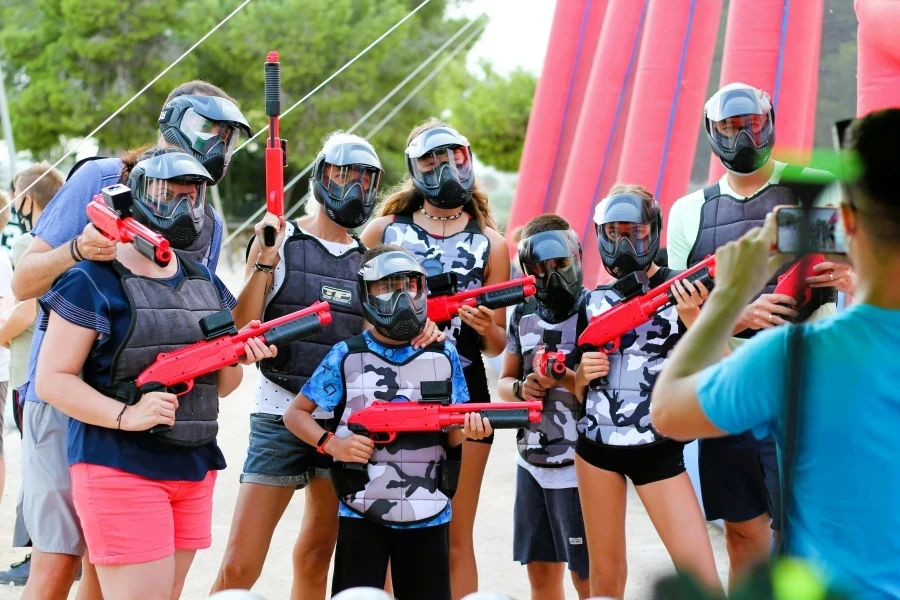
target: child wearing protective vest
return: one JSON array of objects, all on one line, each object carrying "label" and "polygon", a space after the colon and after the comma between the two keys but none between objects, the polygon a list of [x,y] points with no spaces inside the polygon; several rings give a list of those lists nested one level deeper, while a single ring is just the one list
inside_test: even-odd
[{"label": "child wearing protective vest", "polygon": [[[340,500],[338,537],[331,593],[359,586],[383,587],[390,560],[395,597],[399,600],[450,600],[449,543],[450,504],[458,479],[461,444],[465,439],[481,439],[493,433],[489,421],[471,412],[462,431],[401,433],[395,440],[382,446],[348,429],[348,418],[376,401],[415,402],[422,400],[425,383],[450,381],[452,404],[468,402],[469,397],[459,359],[453,344],[436,343],[417,349],[411,343],[426,326],[425,271],[410,253],[396,246],[381,245],[368,250],[362,258],[357,279],[364,317],[373,329],[334,346],[285,412],[284,423],[298,437],[335,459],[331,481]],[[334,430],[325,430],[311,415],[317,409],[335,412]]]},{"label": "child wearing protective vest", "polygon": [[[237,364],[195,379],[193,388],[178,397],[164,390],[141,393],[133,384],[138,375],[155,361],[158,355],[205,339],[200,320],[235,306],[235,300],[221,281],[203,265],[177,256],[164,267],[145,257],[130,244],[119,243],[115,262],[83,261],[73,241],[69,248],[77,264],[62,276],[40,302],[48,317],[39,324],[46,332],[37,367],[36,385],[39,396],[68,417],[68,454],[74,503],[105,598],[179,598],[194,553],[211,544],[212,499],[216,473],[227,465],[216,442],[219,399],[233,392],[241,382],[243,368]],[[206,186],[213,181],[206,169],[189,154],[160,148],[145,154],[132,170],[126,184],[131,189],[133,217],[164,236],[174,249],[186,248],[198,238],[204,224]],[[275,350],[254,337],[246,343],[243,365],[276,355]]]},{"label": "child wearing protective vest", "polygon": [[[541,421],[519,431],[514,526],[513,558],[527,567],[533,598],[564,597],[564,572],[567,563],[580,600],[590,596],[588,551],[574,465],[579,404],[574,392],[578,356],[576,334],[579,324],[585,321],[588,292],[583,286],[582,255],[578,236],[563,217],[551,214],[537,216],[525,225],[518,249],[519,264],[524,274],[536,276],[536,296],[515,307],[511,315],[498,392],[504,401],[542,400],[544,404]],[[557,350],[564,353],[565,361],[553,372]]]}]

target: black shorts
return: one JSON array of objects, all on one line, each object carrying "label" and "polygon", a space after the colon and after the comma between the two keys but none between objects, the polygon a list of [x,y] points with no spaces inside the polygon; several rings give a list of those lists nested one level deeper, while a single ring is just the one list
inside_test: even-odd
[{"label": "black shorts", "polygon": [[683,454],[684,443],[667,439],[651,444],[632,446],[614,446],[594,443],[579,435],[576,445],[576,453],[584,460],[596,468],[617,473],[630,479],[635,486],[644,485],[674,477],[686,471]]},{"label": "black shorts", "polygon": [[544,489],[527,470],[520,466],[517,469],[516,495],[514,511],[514,528],[513,559],[524,565],[534,562],[546,562],[567,563],[570,570],[578,573],[579,579],[589,578],[589,558],[578,488]]},{"label": "black shorts", "polygon": [[[480,403],[491,402],[491,398],[487,380],[487,376],[481,354],[467,367],[463,369],[463,372],[468,390],[471,403]],[[494,438],[493,433],[486,438],[479,440],[468,440],[475,443],[493,444]]]},{"label": "black shorts", "polygon": [[449,524],[405,529],[395,529],[362,518],[340,517],[332,583],[332,594],[355,587],[369,587],[383,589],[390,560],[394,596],[398,600],[450,600],[449,539]]},{"label": "black shorts", "polygon": [[770,438],[760,442],[750,432],[739,435],[699,440],[699,467],[702,497],[707,520],[722,519],[729,522],[744,522],[758,517],[768,512],[773,517],[772,528],[780,531],[780,487],[775,442]]}]

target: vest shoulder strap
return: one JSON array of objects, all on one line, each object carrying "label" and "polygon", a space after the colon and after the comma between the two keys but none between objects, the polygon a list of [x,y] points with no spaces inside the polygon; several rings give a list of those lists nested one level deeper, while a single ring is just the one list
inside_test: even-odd
[{"label": "vest shoulder strap", "polygon": [[538,304],[535,298],[532,296],[526,299],[526,301],[519,305],[520,315],[518,316],[523,317],[537,312]]},{"label": "vest shoulder strap", "polygon": [[709,202],[714,198],[721,195],[720,183],[718,181],[708,186],[703,189],[704,203]]},{"label": "vest shoulder strap", "polygon": [[413,224],[413,215],[410,213],[404,213],[400,214],[394,214],[394,223],[410,225]]},{"label": "vest shoulder strap", "polygon": [[68,173],[66,178],[66,182],[68,182],[79,168],[80,168],[86,163],[107,158],[109,157],[101,156],[94,156],[85,158],[75,163]]},{"label": "vest shoulder strap", "polygon": [[366,246],[362,243],[361,239],[357,234],[353,233],[349,233],[350,237],[357,242],[357,246],[359,250],[364,254],[367,250]]},{"label": "vest shoulder strap", "polygon": [[211,283],[212,279],[202,267],[199,263],[191,260],[185,260],[179,259],[180,262],[186,274],[190,278],[196,278],[205,280]]},{"label": "vest shoulder strap", "polygon": [[117,260],[113,260],[111,264],[114,271],[119,278],[123,280],[134,276],[130,270]]},{"label": "vest shoulder strap", "polygon": [[483,230],[478,223],[478,220],[471,216],[464,230],[465,232],[470,233],[476,233],[483,234]]},{"label": "vest shoulder strap", "polygon": [[446,345],[446,341],[442,342],[433,342],[421,350],[424,351],[428,351],[443,354],[445,353]]},{"label": "vest shoulder strap", "polygon": [[369,349],[364,337],[362,334],[355,336],[350,338],[344,341],[348,347],[350,353],[367,352]]}]

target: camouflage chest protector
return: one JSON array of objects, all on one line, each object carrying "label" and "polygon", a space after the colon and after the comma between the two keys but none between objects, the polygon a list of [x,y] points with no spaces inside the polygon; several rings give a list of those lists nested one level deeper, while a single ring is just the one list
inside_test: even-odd
[{"label": "camouflage chest protector", "polygon": [[[617,446],[634,446],[654,443],[664,439],[650,424],[650,393],[669,353],[680,338],[677,310],[672,306],[656,316],[650,321],[622,337],[619,350],[609,355],[610,369],[608,377],[609,385],[589,386],[585,397],[582,416],[578,423],[579,434],[589,441],[598,444]],[[587,310],[588,317],[593,318],[621,302],[621,296],[610,287],[602,286],[590,294]]]},{"label": "camouflage chest protector", "polygon": [[[462,291],[483,286],[486,267],[490,256],[490,242],[474,218],[470,219],[463,231],[446,237],[433,236],[414,223],[411,215],[397,214],[394,222],[385,227],[382,243],[397,245],[409,251],[425,269],[428,277],[449,272],[457,273],[458,289]],[[475,359],[480,360],[479,338],[476,332],[463,324],[458,315],[452,318],[448,327],[442,327],[449,341],[455,345],[459,353],[462,366],[467,368]]]},{"label": "camouflage chest protector", "polygon": [[[687,266],[690,268],[728,242],[737,240],[753,228],[762,226],[768,214],[780,205],[796,205],[794,194],[788,187],[776,184],[768,186],[757,194],[745,200],[740,200],[721,192],[720,183],[716,182],[703,190],[704,195],[699,232],[694,244],[688,256]],[[799,320],[803,321],[816,309],[823,304],[835,301],[836,296],[833,288],[818,288],[813,290],[812,300],[805,308]],[[777,283],[777,278],[791,267],[791,262],[780,269],[756,297],[760,295],[773,293]],[[781,177],[792,181],[798,179],[803,168],[793,165],[786,165]],[[739,333],[739,337],[749,337],[756,333],[754,330]]]},{"label": "camouflage chest protector", "polygon": [[208,255],[215,227],[215,215],[213,207],[207,202],[204,207],[204,216],[203,225],[199,237],[187,249],[175,249],[174,251],[182,260],[204,263]]},{"label": "camouflage chest protector", "polygon": [[[154,279],[135,275],[117,261],[112,264],[120,278],[132,311],[131,328],[114,356],[111,372],[112,396],[120,395],[134,389],[133,382],[142,371],[156,360],[159,353],[172,351],[204,339],[200,326],[200,320],[223,309],[218,291],[196,262],[180,261],[187,275],[176,288]],[[179,398],[175,425],[171,431],[153,434],[153,438],[170,444],[189,447],[201,446],[215,440],[218,430],[218,398],[216,372],[196,379],[192,390]]]},{"label": "camouflage chest protector", "polygon": [[363,320],[357,284],[357,273],[364,250],[360,244],[339,256],[334,256],[315,238],[297,229],[284,243],[285,276],[280,288],[265,309],[263,319],[267,321],[308,307],[320,300],[329,302],[333,320],[331,325],[323,329],[322,333],[279,349],[277,357],[260,362],[260,369],[265,378],[296,395],[314,371],[335,344],[360,334],[363,328]]},{"label": "camouflage chest protector", "polygon": [[[445,434],[441,432],[402,433],[390,444],[376,446],[362,479],[352,483],[346,480],[353,472],[337,462],[332,470],[332,477],[336,492],[345,505],[369,520],[384,524],[398,523],[411,524],[426,522],[445,510],[458,480],[459,466],[457,448],[448,451],[455,460],[449,460]],[[335,412],[340,415],[335,434],[341,438],[351,434],[346,424],[350,416],[377,400],[421,401],[421,382],[450,380],[452,368],[450,361],[443,352],[443,344],[433,344],[421,350],[403,363],[395,363],[370,351],[363,337],[358,336],[347,341],[350,351],[343,361],[342,372],[345,389],[345,398]]]},{"label": "camouflage chest protector", "polygon": [[[518,450],[523,459],[533,465],[541,467],[564,467],[574,463],[577,434],[577,417],[580,407],[576,397],[562,386],[558,385],[547,391],[540,422],[533,424],[527,429],[520,430],[518,437]],[[545,321],[537,314],[535,302],[529,302],[516,309],[523,311],[519,321],[518,332],[523,361],[523,379],[533,372],[533,354],[542,342],[544,330],[555,330],[561,332],[561,341],[556,347],[566,354],[566,366],[571,369],[577,368],[575,349],[580,320],[583,327],[588,322],[583,308],[564,321],[555,324]]]}]

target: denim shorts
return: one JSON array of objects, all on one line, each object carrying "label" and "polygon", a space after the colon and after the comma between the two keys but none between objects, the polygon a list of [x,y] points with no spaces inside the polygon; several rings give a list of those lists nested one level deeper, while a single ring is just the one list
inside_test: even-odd
[{"label": "denim shorts", "polygon": [[250,414],[251,423],[248,453],[239,482],[303,489],[308,484],[311,477],[330,478],[331,457],[317,452],[315,448],[299,439],[285,427],[282,416],[260,413]]}]

